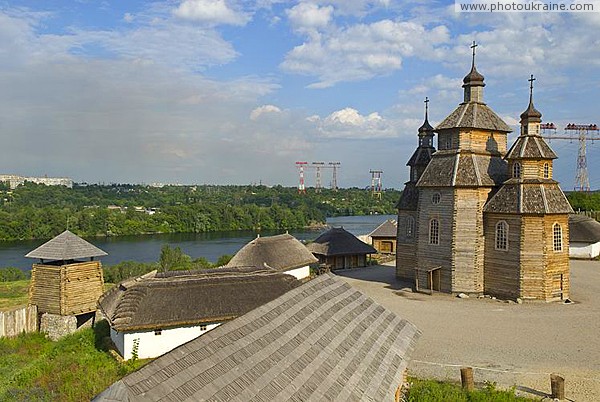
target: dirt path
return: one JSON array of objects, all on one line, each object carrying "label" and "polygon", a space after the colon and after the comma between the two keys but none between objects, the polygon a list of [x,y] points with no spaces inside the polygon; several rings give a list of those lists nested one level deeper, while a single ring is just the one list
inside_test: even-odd
[{"label": "dirt path", "polygon": [[555,372],[564,376],[567,399],[575,401],[600,401],[600,262],[571,261],[571,298],[575,304],[526,302],[522,305],[500,301],[473,298],[461,299],[447,295],[430,296],[412,293],[406,284],[396,281],[393,266],[379,266],[337,273],[376,301],[417,325],[422,332],[409,367],[411,373],[420,377],[459,380],[459,366],[475,367],[475,381],[492,381],[506,387],[515,385],[524,392],[545,397],[550,391],[549,374]]}]

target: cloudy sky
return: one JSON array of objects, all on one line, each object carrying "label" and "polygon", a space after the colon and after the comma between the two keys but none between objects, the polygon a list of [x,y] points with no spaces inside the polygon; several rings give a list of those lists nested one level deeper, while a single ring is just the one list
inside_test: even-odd
[{"label": "cloudy sky", "polygon": [[[535,103],[547,122],[553,121],[562,129],[568,122],[600,124],[599,108],[600,86],[600,13],[455,13],[454,4],[446,1],[344,0],[223,0],[119,1],[82,0],[0,1],[0,172],[27,175],[69,176],[79,182],[147,182],[238,184],[259,183],[293,186],[297,183],[296,161],[340,161],[339,184],[344,187],[369,185],[371,169],[383,169],[384,187],[401,188],[408,177],[405,164],[416,145],[416,132],[423,119],[423,99],[430,97],[430,121],[435,125],[454,109],[462,99],[461,78],[470,70],[470,42],[478,41],[477,67],[486,78],[485,101],[516,130],[519,114],[528,106],[528,75],[536,74]],[[574,186],[577,144],[556,140],[550,143],[561,158],[556,162],[555,176],[567,190]],[[589,143],[588,160],[592,188],[600,187],[599,143]],[[331,181],[331,172],[323,173],[325,185]],[[308,174],[307,184],[314,185],[313,173]]]}]

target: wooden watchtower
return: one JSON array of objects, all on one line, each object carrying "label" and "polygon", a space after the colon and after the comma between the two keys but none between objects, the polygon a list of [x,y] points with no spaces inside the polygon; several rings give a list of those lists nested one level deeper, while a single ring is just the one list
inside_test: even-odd
[{"label": "wooden watchtower", "polygon": [[75,316],[95,312],[97,308],[97,301],[103,293],[103,276],[101,263],[93,258],[107,255],[108,254],[67,230],[27,254],[26,257],[39,259],[40,263],[34,263],[32,267],[29,303],[37,306],[39,313],[46,313],[64,316],[71,315]]}]

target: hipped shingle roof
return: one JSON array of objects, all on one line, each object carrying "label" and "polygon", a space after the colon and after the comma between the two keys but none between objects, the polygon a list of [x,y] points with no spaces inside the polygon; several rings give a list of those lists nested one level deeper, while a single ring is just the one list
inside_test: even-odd
[{"label": "hipped shingle roof", "polygon": [[495,112],[484,103],[469,102],[467,103],[462,103],[435,128],[436,131],[447,129],[462,128],[469,128],[489,130],[510,133],[512,130]]},{"label": "hipped shingle roof", "polygon": [[374,237],[383,237],[387,238],[391,237],[396,238],[397,236],[397,221],[388,219],[379,226],[368,235]]},{"label": "hipped shingle roof", "polygon": [[313,253],[328,256],[343,255],[366,254],[371,254],[376,253],[376,250],[371,246],[361,241],[355,236],[342,228],[332,228],[321,235],[312,243],[308,243],[307,248]]},{"label": "hipped shingle roof", "polygon": [[106,293],[99,299],[99,306],[112,327],[118,331],[127,331],[157,329],[204,323],[227,321],[242,315],[255,308],[272,300],[299,285],[298,281],[292,276],[281,273],[269,268],[237,267],[235,268],[220,268],[193,272],[173,271],[166,274],[147,275],[131,280],[126,280]]},{"label": "hipped shingle roof", "polygon": [[96,397],[95,401],[259,401],[392,401],[398,385],[402,382],[402,374],[419,334],[415,326],[376,303],[335,275],[325,274],[234,320],[226,323],[160,357],[114,384]]},{"label": "hipped shingle roof", "polygon": [[528,180],[514,179],[509,179],[487,203],[484,207],[484,212],[518,214],[556,214],[573,213],[572,207],[556,181],[549,179],[532,179]]},{"label": "hipped shingle roof", "polygon": [[270,267],[282,271],[302,267],[318,262],[312,253],[299,241],[294,237],[288,234],[281,234],[281,235],[266,237],[258,237],[250,242],[240,249],[226,266],[255,266],[260,267],[266,264]]},{"label": "hipped shingle roof", "polygon": [[98,248],[69,231],[68,229],[55,237],[24,256],[30,258],[37,258],[45,260],[58,261],[62,261],[96,257],[108,255],[107,253]]}]

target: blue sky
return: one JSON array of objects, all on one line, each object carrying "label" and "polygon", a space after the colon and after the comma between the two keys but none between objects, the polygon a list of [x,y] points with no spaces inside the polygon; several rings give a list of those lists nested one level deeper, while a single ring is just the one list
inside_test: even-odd
[{"label": "blue sky", "polygon": [[[430,121],[437,124],[462,101],[461,79],[470,70],[470,42],[478,41],[477,68],[486,77],[485,100],[516,131],[508,137],[511,144],[517,133],[518,115],[528,106],[528,75],[536,75],[535,104],[545,117],[562,128],[568,123],[597,123],[600,76],[600,13],[454,13],[454,3],[433,1],[353,0],[280,0],[66,1],[0,1],[0,172],[28,175],[68,176],[86,182],[147,182],[238,184],[258,183],[292,185],[297,183],[296,161],[340,161],[339,184],[344,187],[369,185],[371,169],[383,169],[383,186],[401,188],[408,177],[405,164],[416,145],[416,132],[422,121],[424,96],[430,97]],[[555,140],[550,144],[559,155],[553,172],[565,190],[573,189],[578,144]],[[598,142],[588,144],[588,164],[592,188],[600,187]],[[306,184],[314,185],[313,175],[309,172]],[[329,184],[330,174],[325,172],[323,182]]]}]

